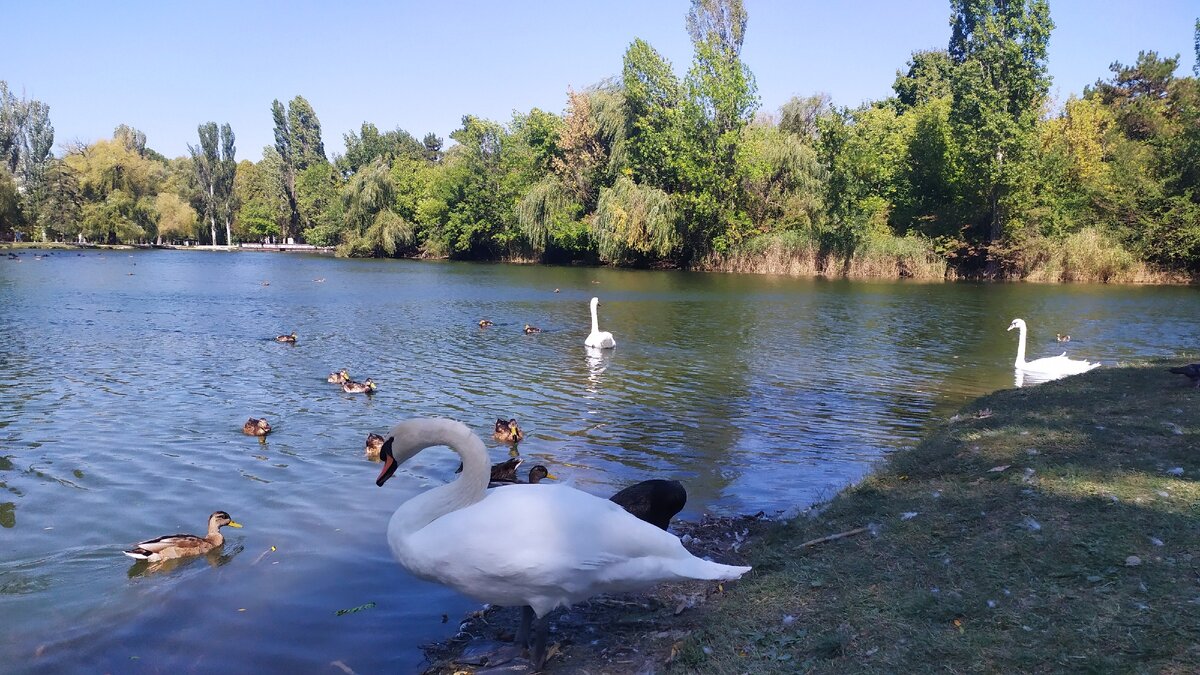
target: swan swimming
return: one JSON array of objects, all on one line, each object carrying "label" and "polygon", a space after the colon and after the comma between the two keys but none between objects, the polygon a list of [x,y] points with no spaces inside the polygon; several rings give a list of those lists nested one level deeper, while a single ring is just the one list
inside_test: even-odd
[{"label": "swan swimming", "polygon": [[1076,360],[1068,358],[1065,352],[1057,356],[1043,358],[1032,361],[1025,361],[1027,330],[1026,322],[1022,319],[1018,318],[1013,320],[1007,330],[1019,329],[1019,342],[1014,367],[1018,370],[1051,378],[1082,373],[1100,366],[1100,363],[1092,363],[1085,360]]},{"label": "swan swimming", "polygon": [[599,330],[598,325],[597,309],[599,302],[598,297],[594,297],[590,300],[591,320],[591,332],[585,340],[585,346],[593,348],[599,348],[603,349],[615,347],[615,340],[610,332],[603,332]]},{"label": "swan swimming", "polygon": [[[540,619],[552,610],[603,593],[642,589],[662,581],[687,579],[728,580],[739,578],[752,568],[708,562],[689,553],[677,537],[626,512],[620,505],[562,484],[520,484],[488,491],[491,465],[483,442],[463,423],[446,419],[411,419],[396,425],[386,439],[379,455],[384,463],[375,484],[382,487],[400,465],[427,447],[446,445],[459,454],[465,466],[460,478],[407,499],[392,515],[387,529],[388,544],[399,563],[417,577],[441,583],[477,600],[497,605],[524,607],[518,643],[527,643],[534,614]],[[519,546],[495,537],[495,527],[518,524],[539,536],[523,538]],[[546,621],[540,622],[532,653],[534,668],[540,668],[545,657]]]}]

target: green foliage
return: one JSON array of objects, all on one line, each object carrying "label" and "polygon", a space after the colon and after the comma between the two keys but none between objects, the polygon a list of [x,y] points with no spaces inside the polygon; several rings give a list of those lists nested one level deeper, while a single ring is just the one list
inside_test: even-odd
[{"label": "green foliage", "polygon": [[198,221],[198,215],[192,207],[176,195],[168,192],[162,192],[155,197],[154,206],[157,230],[159,241],[176,241],[195,238]]},{"label": "green foliage", "polygon": [[262,241],[269,237],[278,237],[288,217],[286,200],[279,175],[280,163],[277,155],[273,152],[264,153],[264,159],[256,164],[245,159],[237,165],[234,183],[234,200],[238,207],[233,224],[233,230],[239,240]]},{"label": "green foliage", "polygon": [[778,128],[762,125],[753,125],[745,131],[741,151],[738,156],[742,188],[746,195],[746,210],[754,233],[778,231],[800,231],[812,234],[820,228],[824,218],[827,172],[820,162],[816,150],[806,139],[808,135],[786,132],[782,125]]},{"label": "green foliage", "polygon": [[309,165],[295,177],[295,196],[301,230],[306,240],[312,243],[320,242],[327,245],[336,241],[338,234],[343,229],[343,212],[341,196],[341,180],[335,168],[326,161]]},{"label": "green foliage", "polygon": [[927,50],[914,52],[909,62],[907,71],[903,72],[898,71],[893,86],[899,104],[904,108],[909,108],[938,99],[942,99],[952,95],[951,84],[954,64],[951,60],[948,52],[944,51]]},{"label": "green foliage", "polygon": [[[373,123],[363,122],[359,135],[352,131],[343,136],[346,148],[346,154],[337,158],[335,165],[344,178],[348,178],[365,166],[377,159],[382,158],[389,162],[401,157],[416,158],[425,157],[429,149],[407,132],[401,129],[397,129],[381,134]],[[437,147],[441,148],[439,140]]]},{"label": "green foliage", "polygon": [[629,177],[621,176],[612,187],[602,189],[592,226],[602,259],[618,263],[668,256],[682,241],[678,229],[678,216],[668,195],[657,188],[637,184]]},{"label": "green foliage", "polygon": [[19,195],[15,181],[13,177],[6,166],[0,165],[0,239],[11,240],[15,232],[20,230],[23,223],[23,219],[19,206]]}]

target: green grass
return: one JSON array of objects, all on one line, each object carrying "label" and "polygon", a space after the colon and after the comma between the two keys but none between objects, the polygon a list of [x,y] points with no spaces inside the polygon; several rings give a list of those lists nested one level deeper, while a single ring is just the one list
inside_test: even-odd
[{"label": "green grass", "polygon": [[[679,650],[673,670],[722,673],[963,672],[1200,672],[1200,422],[1200,390],[1165,370],[1166,362],[1152,362],[1098,371],[1026,389],[1001,391],[975,401],[914,449],[898,452],[870,478],[838,495],[818,513],[770,528],[752,552],[753,573],[708,608],[701,623]],[[876,531],[803,548],[800,542],[867,525]]]}]

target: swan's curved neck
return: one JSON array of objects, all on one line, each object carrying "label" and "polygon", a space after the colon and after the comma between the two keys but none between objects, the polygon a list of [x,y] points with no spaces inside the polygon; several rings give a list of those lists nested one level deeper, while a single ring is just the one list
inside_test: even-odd
[{"label": "swan's curved neck", "polygon": [[395,513],[389,526],[389,531],[398,528],[408,533],[419,530],[438,518],[479,501],[485,497],[490,477],[490,465],[485,447],[480,439],[467,427],[459,422],[443,419],[420,419],[403,422],[392,430],[392,451],[397,462],[402,463],[425,448],[446,445],[459,454],[463,464],[463,470],[459,477],[450,483],[424,492],[406,501]]},{"label": "swan's curved neck", "polygon": [[1025,325],[1018,325],[1019,335],[1019,340],[1017,354],[1015,361],[1015,366],[1019,368],[1025,365],[1026,361],[1025,357],[1026,353],[1026,334],[1027,330]]},{"label": "swan's curved neck", "polygon": [[590,303],[591,319],[591,333],[599,333],[598,322],[597,307],[597,303],[594,302]]}]

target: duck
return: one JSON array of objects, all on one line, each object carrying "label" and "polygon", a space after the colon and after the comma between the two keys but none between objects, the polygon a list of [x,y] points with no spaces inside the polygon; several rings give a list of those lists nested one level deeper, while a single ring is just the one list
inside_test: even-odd
[{"label": "duck", "polygon": [[524,435],[515,419],[504,420],[497,417],[494,427],[493,438],[498,442],[515,444],[525,439]]},{"label": "duck", "polygon": [[377,460],[384,441],[384,437],[376,433],[369,433],[366,439],[365,446],[365,453],[368,459]]},{"label": "duck", "polygon": [[223,545],[224,539],[219,529],[226,526],[242,529],[242,525],[234,521],[226,511],[216,511],[209,516],[207,536],[202,537],[190,534],[180,534],[168,535],[139,542],[129,550],[123,551],[124,554],[139,561],[156,562],[178,558],[203,554]]},{"label": "duck", "polygon": [[265,436],[271,432],[272,428],[267,419],[261,418],[262,419],[250,417],[244,424],[242,429],[244,434],[252,436]]},{"label": "duck", "polygon": [[668,530],[671,518],[680,512],[686,503],[687,496],[685,488],[678,480],[649,479],[632,485],[618,492],[608,499],[619,505],[634,516],[663,530]]},{"label": "duck", "polygon": [[289,335],[280,335],[275,338],[275,342],[288,343],[296,343],[297,339],[297,335],[294,331]]},{"label": "duck", "polygon": [[[524,462],[523,458],[518,457],[514,457],[499,463],[491,465],[489,482],[501,484],[510,484],[520,482],[517,476],[517,469]],[[457,474],[461,473],[465,466],[461,462],[455,472]]]},{"label": "duck", "polygon": [[1066,335],[1056,333],[1056,341],[1061,342],[1070,342],[1071,338],[1070,334]]},{"label": "duck", "polygon": [[347,393],[361,393],[372,394],[376,391],[377,387],[371,378],[367,378],[364,382],[361,383],[348,380],[342,383],[342,390]]},{"label": "duck", "polygon": [[480,328],[485,328],[490,327],[495,325],[492,321],[485,319],[481,319],[478,323]]},{"label": "duck", "polygon": [[[523,607],[517,642],[528,647],[534,622],[539,624],[530,649],[533,668],[542,669],[546,652],[547,625],[543,618],[556,607],[568,606],[599,594],[643,589],[664,581],[738,579],[752,568],[710,562],[690,554],[677,537],[635,517],[611,501],[561,484],[514,485],[489,491],[490,465],[483,441],[463,423],[447,419],[409,419],[393,427],[380,452],[383,465],[375,481],[382,488],[399,466],[427,447],[447,446],[461,456],[465,470],[455,481],[430,489],[400,504],[388,522],[387,541],[398,563],[414,576],[446,585],[469,597],[494,605]],[[523,539],[519,547],[494,537],[497,523],[518,524],[540,535]]]},{"label": "duck", "polygon": [[507,480],[501,481],[494,478],[490,481],[488,487],[493,488],[509,485],[526,484],[537,484],[546,479],[553,480],[558,480],[557,476],[549,472],[548,468],[544,465],[539,464],[532,467],[527,474],[527,480],[523,481],[518,477],[514,473],[513,480]]},{"label": "duck", "polygon": [[615,347],[615,340],[610,332],[599,331],[598,325],[597,308],[599,304],[599,300],[596,296],[590,299],[591,323],[591,332],[585,340],[585,346],[591,348],[607,349]]},{"label": "duck", "polygon": [[1200,388],[1200,363],[1195,363],[1184,366],[1169,368],[1169,372],[1186,376],[1194,383],[1197,388]]},{"label": "duck", "polygon": [[347,382],[352,381],[346,369],[328,374],[327,382],[331,383],[340,384]]},{"label": "duck", "polygon": [[529,324],[525,324],[523,330],[525,334],[533,334],[540,333],[541,329],[533,326]]},{"label": "duck", "polygon": [[1033,361],[1025,361],[1027,327],[1024,319],[1016,318],[1011,323],[1007,330],[1019,329],[1019,341],[1017,354],[1014,364],[1016,370],[1037,376],[1052,378],[1088,372],[1102,364],[1068,358],[1065,351],[1059,356],[1041,358]]}]

